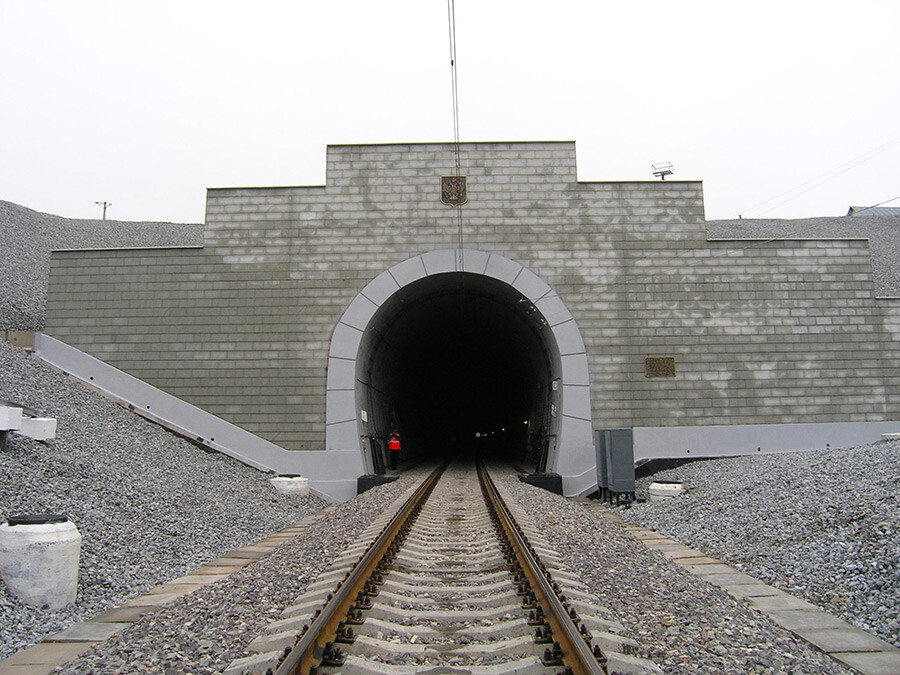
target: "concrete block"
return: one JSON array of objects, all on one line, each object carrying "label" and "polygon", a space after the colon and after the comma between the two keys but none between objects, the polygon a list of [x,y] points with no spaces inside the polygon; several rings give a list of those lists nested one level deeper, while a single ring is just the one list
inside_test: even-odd
[{"label": "concrete block", "polygon": [[552,329],[557,341],[561,355],[567,355],[584,353],[586,350],[577,325],[574,320],[554,326]]},{"label": "concrete block", "polygon": [[563,382],[568,385],[582,385],[586,386],[590,384],[589,365],[585,354],[581,353],[569,354],[561,356]]},{"label": "concrete block", "polygon": [[465,249],[462,254],[462,261],[463,265],[462,270],[468,272],[476,274],[484,274],[487,265],[491,255],[482,251],[478,251],[469,249]]},{"label": "concrete block", "polygon": [[287,494],[295,494],[299,496],[305,496],[309,495],[309,479],[302,477],[291,477],[277,476],[269,481],[277,491]]},{"label": "concrete block", "polygon": [[393,293],[397,291],[400,287],[396,280],[387,272],[383,272],[370,282],[365,287],[362,291],[363,295],[379,306],[385,302]]},{"label": "concrete block", "polygon": [[0,332],[5,339],[12,345],[28,351],[33,351],[35,335],[34,331],[19,331],[10,330]]},{"label": "concrete block", "polygon": [[354,389],[356,384],[355,375],[355,361],[346,359],[334,358],[333,357],[328,359],[328,370],[326,384],[326,388],[330,390],[339,389],[350,390]]},{"label": "concrete block", "polygon": [[360,330],[364,330],[379,307],[371,300],[361,294],[355,297],[341,317],[341,322]]},{"label": "concrete block", "polygon": [[285,649],[291,648],[296,644],[300,630],[288,630],[279,632],[267,632],[254,638],[251,642],[247,644],[247,651],[262,653],[280,651],[283,653]]},{"label": "concrete block", "polygon": [[565,322],[573,317],[566,307],[562,299],[552,290],[535,303],[536,306],[550,326]]},{"label": "concrete block", "polygon": [[95,622],[91,621],[76,623],[64,630],[51,635],[44,640],[47,642],[102,642],[130,626],[132,622]]},{"label": "concrete block", "polygon": [[849,627],[847,623],[836,617],[823,611],[795,610],[778,610],[766,612],[775,622],[791,631],[798,632],[802,630],[827,629],[845,629]]},{"label": "concrete block", "polygon": [[532,302],[535,302],[552,291],[551,287],[533,272],[526,268],[523,268],[514,281],[513,286]]},{"label": "concrete block", "polygon": [[834,659],[866,675],[896,675],[900,670],[900,650],[893,649],[892,651],[867,652],[833,652],[829,654]]},{"label": "concrete block", "polygon": [[35,440],[44,441],[54,439],[56,434],[57,422],[56,418],[35,418],[23,417],[19,428],[16,433],[29,437]]},{"label": "concrete block", "polygon": [[851,627],[846,628],[814,629],[797,630],[797,635],[811,643],[826,653],[839,652],[866,652],[889,651],[895,649],[886,642],[867,632]]},{"label": "concrete block", "polygon": [[275,672],[283,657],[283,650],[275,650],[237,659],[230,664],[223,672],[223,675],[253,675],[258,673]]},{"label": "concrete block", "polygon": [[330,355],[334,357],[352,359],[356,358],[359,346],[362,336],[362,331],[358,329],[342,323],[338,323],[331,340],[331,346]]},{"label": "concrete block", "polygon": [[396,265],[390,268],[390,273],[396,281],[401,287],[425,277],[427,273],[424,261],[421,256],[415,256]]},{"label": "concrete block", "polygon": [[20,429],[22,424],[23,414],[22,408],[0,405],[0,431],[12,431]]},{"label": "concrete block", "polygon": [[434,274],[457,271],[458,265],[458,251],[452,250],[440,250],[427,252],[421,256],[424,265],[429,275]]},{"label": "concrete block", "polygon": [[660,675],[664,672],[650,660],[639,657],[621,653],[613,652],[606,653],[607,661],[607,671],[619,675]]},{"label": "concrete block", "polygon": [[98,644],[93,642],[73,642],[69,643],[40,643],[19,651],[0,662],[0,675],[49,675],[57,671],[57,669]]},{"label": "concrete block", "polygon": [[566,415],[588,420],[591,420],[591,411],[590,388],[585,385],[573,385],[565,384],[563,387],[563,397],[565,413]]},{"label": "concrete block", "polygon": [[799,598],[786,594],[781,595],[759,596],[755,596],[748,598],[751,605],[758,610],[766,612],[770,611],[791,610],[820,611],[818,607]]},{"label": "concrete block", "polygon": [[330,424],[327,427],[325,441],[326,450],[339,450],[344,451],[352,449],[358,450],[360,440],[358,430],[357,420],[354,418],[346,421]]},{"label": "concrete block", "polygon": [[26,604],[36,607],[46,606],[52,609],[60,609],[74,602],[76,597],[81,543],[82,537],[74,523],[66,519],[62,522],[46,522],[31,524],[0,524],[0,573],[10,593]]},{"label": "concrete block", "polygon": [[507,283],[511,284],[522,269],[522,265],[507,258],[502,256],[494,256],[492,255],[488,261],[485,271],[486,275]]}]

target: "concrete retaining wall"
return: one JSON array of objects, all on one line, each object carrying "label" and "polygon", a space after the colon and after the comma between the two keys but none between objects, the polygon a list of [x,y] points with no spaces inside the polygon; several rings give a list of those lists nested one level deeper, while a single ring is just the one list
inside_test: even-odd
[{"label": "concrete retaining wall", "polygon": [[[574,143],[464,143],[461,157],[470,199],[462,209],[463,246],[520,263],[557,293],[578,324],[588,353],[593,428],[883,422],[898,419],[897,338],[900,308],[874,298],[867,241],[863,240],[706,241],[701,183],[676,181],[587,183],[577,181]],[[362,289],[382,272],[417,255],[459,247],[458,211],[439,203],[439,176],[455,173],[451,144],[329,146],[326,186],[210,189],[207,198],[207,225],[204,248],[55,252],[52,258],[46,320],[48,334],[292,451],[321,450],[325,444],[325,393],[329,344],[339,319]],[[676,377],[646,377],[646,357],[674,357]]]}]

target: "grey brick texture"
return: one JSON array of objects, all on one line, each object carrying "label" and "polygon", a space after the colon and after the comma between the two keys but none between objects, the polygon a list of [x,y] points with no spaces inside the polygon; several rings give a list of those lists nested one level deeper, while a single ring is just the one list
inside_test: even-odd
[{"label": "grey brick texture", "polygon": [[[900,302],[874,298],[868,243],[863,240],[706,241],[701,182],[578,182],[574,142],[464,144],[461,149],[462,173],[468,176],[468,203],[461,208],[463,247],[498,254],[519,262],[551,286],[576,318],[588,351],[594,428],[773,423],[881,421],[898,418]],[[417,254],[459,246],[459,211],[439,203],[439,176],[456,173],[454,149],[450,143],[328,147],[326,186],[209,189],[204,248],[55,252],[52,257],[46,316],[47,333],[292,451],[324,448],[326,364],[332,332],[345,309],[365,285],[384,270]],[[675,357],[675,378],[645,378],[644,361],[647,356]]]}]

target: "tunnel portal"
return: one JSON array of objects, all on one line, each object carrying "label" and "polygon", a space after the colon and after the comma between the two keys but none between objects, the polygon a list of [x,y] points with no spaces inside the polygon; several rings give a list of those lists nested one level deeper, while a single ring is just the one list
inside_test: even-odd
[{"label": "tunnel portal", "polygon": [[376,312],[363,335],[356,366],[357,383],[369,424],[371,462],[376,473],[384,468],[384,439],[394,428],[400,432],[403,443],[402,459],[469,450],[504,455],[528,471],[544,471],[558,435],[560,357],[553,334],[540,310],[514,287],[488,276],[463,272],[451,272],[428,276],[399,289]]}]

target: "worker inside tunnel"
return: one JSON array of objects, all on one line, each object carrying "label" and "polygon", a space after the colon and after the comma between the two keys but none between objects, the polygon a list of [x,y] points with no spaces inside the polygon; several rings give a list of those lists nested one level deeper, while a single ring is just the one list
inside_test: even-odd
[{"label": "worker inside tunnel", "polygon": [[558,436],[560,357],[552,331],[538,309],[514,287],[491,277],[459,271],[427,276],[396,291],[377,311],[364,332],[356,365],[357,398],[364,415],[372,466],[377,474],[389,467],[387,448],[389,434],[397,431],[401,440],[400,466],[432,456],[474,450],[483,455],[503,455],[525,471],[544,471]]}]

